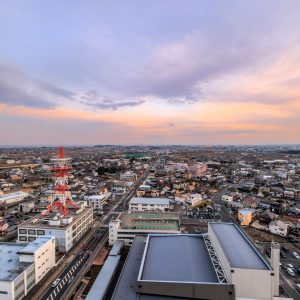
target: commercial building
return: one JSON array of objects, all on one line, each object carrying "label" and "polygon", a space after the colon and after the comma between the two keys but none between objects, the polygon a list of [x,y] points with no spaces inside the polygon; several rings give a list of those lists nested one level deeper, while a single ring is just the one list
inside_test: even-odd
[{"label": "commercial building", "polygon": [[123,240],[125,246],[130,246],[134,238],[137,234],[141,235],[146,235],[155,233],[160,234],[176,234],[180,233],[180,224],[179,217],[178,213],[148,212],[133,212],[127,213],[121,213],[116,220],[112,220],[109,224],[109,244],[112,245],[114,244],[116,240]]},{"label": "commercial building", "polygon": [[158,211],[156,210],[164,211],[168,210],[170,206],[170,200],[167,198],[151,198],[137,197],[133,197],[129,202],[129,210],[136,211]]},{"label": "commercial building", "polygon": [[66,252],[86,233],[93,223],[93,209],[89,207],[84,207],[84,203],[77,202],[78,205],[82,205],[80,209],[70,208],[68,216],[62,216],[57,213],[50,213],[45,217],[42,218],[40,214],[22,223],[18,227],[18,242],[23,243],[30,242],[41,236],[54,236],[55,238],[57,251],[62,252]]},{"label": "commercial building", "polygon": [[39,238],[33,242],[29,244],[0,243],[0,251],[1,255],[0,266],[0,300],[8,300],[13,299],[20,300],[50,271],[55,264],[55,237],[48,237],[44,236]]},{"label": "commercial building", "polygon": [[[238,227],[231,223],[210,223],[208,233],[199,235],[191,234],[160,235],[136,236],[125,263],[112,297],[113,300],[126,299],[152,300],[157,299],[204,299],[217,300],[250,299],[271,300],[278,296],[278,268],[273,269]],[[272,263],[279,266],[279,247],[272,249],[274,255]]]},{"label": "commercial building", "polygon": [[0,196],[0,205],[12,205],[19,202],[23,201],[25,197],[26,197],[30,194],[20,191],[16,192],[14,192],[1,195]]}]

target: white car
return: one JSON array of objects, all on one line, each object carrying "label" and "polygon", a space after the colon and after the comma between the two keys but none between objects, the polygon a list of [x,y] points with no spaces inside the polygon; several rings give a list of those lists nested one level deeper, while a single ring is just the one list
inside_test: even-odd
[{"label": "white car", "polygon": [[290,268],[287,268],[287,271],[289,275],[294,277],[295,275],[294,271]]},{"label": "white car", "polygon": [[300,257],[298,253],[296,252],[292,252],[292,255],[297,259],[299,259]]},{"label": "white car", "polygon": [[51,287],[53,287],[53,288],[57,286],[59,284],[60,280],[60,278],[58,278],[52,283]]},{"label": "white car", "polygon": [[293,269],[295,267],[291,264],[289,263],[285,266],[287,266],[287,268]]}]

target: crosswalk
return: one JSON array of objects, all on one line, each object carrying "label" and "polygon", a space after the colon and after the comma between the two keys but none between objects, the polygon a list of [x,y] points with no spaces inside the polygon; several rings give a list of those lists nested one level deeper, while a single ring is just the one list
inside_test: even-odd
[{"label": "crosswalk", "polygon": [[[68,283],[69,278],[73,275],[76,270],[80,265],[85,258],[86,257],[81,257],[76,263],[68,272],[62,279],[59,283],[55,288],[47,299],[48,300],[53,300],[58,295],[60,291],[66,283]],[[75,275],[74,275],[75,277],[77,276]]]}]

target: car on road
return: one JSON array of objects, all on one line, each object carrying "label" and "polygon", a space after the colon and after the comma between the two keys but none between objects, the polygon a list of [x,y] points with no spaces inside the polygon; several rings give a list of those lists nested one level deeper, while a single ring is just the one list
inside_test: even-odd
[{"label": "car on road", "polygon": [[296,252],[292,252],[292,255],[297,259],[299,259],[300,257],[298,253]]},{"label": "car on road", "polygon": [[53,288],[57,286],[59,284],[60,280],[60,278],[58,278],[52,283],[51,287],[53,287]]},{"label": "car on road", "polygon": [[294,277],[295,275],[294,271],[290,268],[287,268],[287,272],[289,275]]}]

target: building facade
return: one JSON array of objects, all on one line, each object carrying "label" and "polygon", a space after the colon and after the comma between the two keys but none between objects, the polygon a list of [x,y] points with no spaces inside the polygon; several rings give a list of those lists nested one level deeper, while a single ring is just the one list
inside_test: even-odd
[{"label": "building facade", "polygon": [[132,211],[158,211],[156,210],[164,211],[169,210],[170,206],[170,200],[166,198],[147,198],[137,197],[133,197],[129,202],[129,210]]}]

